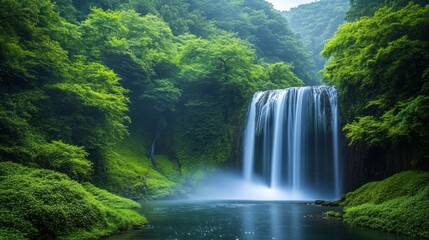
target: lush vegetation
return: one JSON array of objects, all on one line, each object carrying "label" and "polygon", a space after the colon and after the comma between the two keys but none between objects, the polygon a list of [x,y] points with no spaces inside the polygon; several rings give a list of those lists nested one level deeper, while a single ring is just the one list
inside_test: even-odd
[{"label": "lush vegetation", "polygon": [[338,87],[342,114],[346,124],[344,129],[351,144],[363,144],[372,148],[390,146],[397,146],[403,144],[412,145],[413,156],[409,160],[415,168],[427,165],[429,130],[427,123],[429,110],[428,74],[429,70],[429,37],[426,30],[429,23],[429,6],[422,6],[411,3],[405,7],[398,10],[386,7],[380,9],[371,17],[363,17],[355,22],[344,24],[330,41],[326,45],[322,55],[331,59],[324,71],[327,82],[333,84]]},{"label": "lush vegetation", "polygon": [[16,163],[8,162],[0,162],[0,239],[98,239],[120,230],[124,230],[137,225],[143,225],[147,220],[132,209],[138,208],[139,204],[127,199],[122,198],[100,189],[88,183],[79,184],[63,174],[50,170],[37,169],[26,167]]},{"label": "lush vegetation", "polygon": [[407,0],[350,0],[351,9],[347,12],[346,16],[346,20],[351,21],[355,21],[364,16],[373,16],[375,12],[379,9],[383,7],[388,6],[396,10],[404,7],[411,2],[421,5],[426,5],[428,1],[424,0],[411,0],[413,1]]},{"label": "lush vegetation", "polygon": [[300,5],[297,7],[283,13],[293,30],[299,34],[304,43],[311,53],[313,61],[315,62],[314,68],[315,74],[319,74],[319,77],[322,78],[319,73],[324,67],[326,59],[320,54],[323,49],[326,42],[333,37],[339,26],[345,22],[344,18],[350,5],[349,0],[321,0],[316,2]]},{"label": "lush vegetation", "polygon": [[103,188],[129,198],[136,199],[149,199],[164,198],[177,192],[182,190],[177,187],[181,182],[180,173],[177,166],[164,156],[153,156],[156,163],[156,169],[152,168],[151,163],[145,150],[141,147],[145,145],[137,138],[133,137],[129,137],[108,151],[105,157],[105,166],[106,172],[97,178],[96,184]]},{"label": "lush vegetation", "polygon": [[[296,36],[289,28],[285,20],[264,1],[225,1],[213,3],[209,1],[70,1],[3,0],[1,4],[0,61],[2,67],[0,71],[0,160],[17,162],[35,167],[61,172],[78,181],[88,180],[123,195],[138,188],[143,191],[132,195],[141,197],[152,192],[141,186],[155,175],[167,188],[174,188],[169,174],[192,173],[195,165],[222,165],[233,153],[230,142],[239,137],[236,132],[243,120],[246,103],[253,92],[263,89],[301,85],[313,80],[307,70],[309,58]],[[140,147],[127,148],[127,140],[122,140],[129,134],[140,143]],[[132,180],[119,179],[123,171],[131,171]],[[266,45],[269,41],[279,47],[276,51]],[[160,190],[164,194],[152,193],[163,197],[172,191]],[[127,164],[134,164],[131,170],[124,170]],[[146,157],[150,160],[151,166],[145,165]],[[235,23],[229,20],[240,15]],[[172,171],[164,171],[168,164]],[[156,151],[147,151],[152,145]],[[154,153],[165,157],[153,157]],[[172,163],[163,163],[167,158]]]},{"label": "lush vegetation", "polygon": [[147,0],[83,1],[61,0],[0,0],[0,127],[1,197],[0,212],[12,218],[1,217],[2,236],[10,237],[54,239],[58,238],[75,239],[95,238],[145,222],[131,210],[126,210],[137,205],[98,189],[88,182],[117,194],[135,199],[164,198],[180,194],[210,172],[236,158],[240,147],[233,142],[239,142],[248,99],[257,90],[297,86],[314,81],[309,55],[284,18],[263,0],[241,1]]},{"label": "lush vegetation", "polygon": [[428,216],[429,210],[429,173],[422,171],[407,171],[395,175],[379,182],[371,182],[365,185],[353,192],[347,194],[343,197],[341,205],[345,208],[343,218],[345,222],[353,226],[366,227],[381,229],[385,231],[401,233],[417,237],[429,238],[429,220]]},{"label": "lush vegetation", "polygon": [[[351,10],[347,13],[347,18],[350,22],[340,26],[334,37],[327,42],[322,53],[329,60],[324,70],[325,81],[336,86],[338,90],[344,128],[349,144],[349,169],[354,168],[351,177],[358,176],[358,185],[371,180],[384,178],[396,172],[411,169],[429,169],[429,164],[427,160],[429,141],[428,115],[429,109],[428,75],[429,69],[429,36],[426,29],[429,24],[429,5],[424,1],[379,1],[351,0]],[[344,221],[350,225],[367,227],[419,237],[428,238],[429,188],[429,173],[421,171],[409,171],[400,173],[380,182],[370,182],[354,192],[346,194],[342,202],[344,209]]]},{"label": "lush vegetation", "polygon": [[[323,61],[317,57],[322,45],[342,21],[347,5],[345,1],[324,0],[292,10],[287,16],[310,48],[316,63],[316,68],[299,36],[291,30],[285,18],[264,0],[110,0],[0,0],[0,236],[7,238],[93,239],[146,222],[133,209],[139,205],[99,188],[133,199],[165,198],[179,196],[216,168],[238,164],[241,134],[248,101],[255,91],[317,83],[314,71],[321,68]],[[378,1],[352,0],[346,17],[350,22],[342,25],[321,53],[329,60],[323,72],[326,82],[338,88],[344,128],[352,148],[380,149],[381,154],[402,145],[412,154],[405,167],[428,168],[429,70],[429,8],[424,0],[413,3],[405,0]],[[428,236],[426,231],[414,232],[415,226],[428,227],[421,214],[427,213],[427,189],[419,185],[424,173],[410,171],[387,198],[373,200],[359,196],[383,195],[380,189],[391,186],[387,184],[365,186],[363,195],[346,195],[346,223],[401,232],[416,236]],[[398,227],[393,219],[401,214],[409,219],[421,219],[420,225],[406,225]],[[322,24],[307,26],[298,23],[303,21]],[[364,216],[376,214],[372,221]],[[320,13],[337,16],[329,19]],[[406,193],[399,189],[416,189]]]}]

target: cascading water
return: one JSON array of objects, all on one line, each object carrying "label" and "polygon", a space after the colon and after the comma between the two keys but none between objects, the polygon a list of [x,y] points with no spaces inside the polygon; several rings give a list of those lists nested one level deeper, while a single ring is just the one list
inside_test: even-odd
[{"label": "cascading water", "polygon": [[291,199],[306,199],[313,198],[338,199],[341,193],[341,187],[339,151],[339,128],[337,104],[337,93],[335,87],[323,86],[307,87],[292,88],[255,93],[249,108],[247,123],[244,136],[243,159],[243,166],[244,178],[247,183],[261,182],[270,188],[284,193]]}]

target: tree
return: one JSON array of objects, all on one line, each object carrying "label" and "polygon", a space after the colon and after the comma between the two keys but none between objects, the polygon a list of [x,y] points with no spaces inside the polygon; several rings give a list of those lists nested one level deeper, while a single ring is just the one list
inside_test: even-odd
[{"label": "tree", "polygon": [[339,26],[345,22],[344,18],[346,13],[349,8],[349,0],[323,0],[305,4],[304,4],[283,13],[289,23],[291,28],[300,35],[305,45],[310,51],[315,64],[313,69],[317,75],[322,70],[325,64],[325,59],[320,54],[327,40],[331,38],[337,30]]},{"label": "tree", "polygon": [[377,11],[373,17],[367,18],[362,18],[356,22],[343,25],[331,40],[327,43],[323,52],[324,56],[331,59],[324,71],[327,82],[338,87],[340,100],[347,125],[343,128],[351,142],[363,141],[370,146],[377,146],[388,143],[393,145],[403,142],[410,142],[422,151],[416,159],[420,161],[427,150],[429,132],[426,123],[428,119],[428,104],[429,38],[426,31],[426,27],[429,22],[429,6],[424,7],[414,4],[410,4],[406,7],[397,11],[390,8],[383,8]]},{"label": "tree", "polygon": [[[47,0],[40,1],[30,0],[22,1],[4,0],[0,9],[2,20],[0,26],[0,48],[1,52],[0,89],[0,160],[10,160],[65,172],[75,179],[88,178],[92,165],[87,158],[96,159],[94,155],[89,155],[100,151],[123,137],[128,132],[125,124],[128,120],[126,113],[128,109],[128,99],[125,95],[125,90],[118,84],[119,78],[115,73],[102,64],[92,62],[81,55],[79,48],[81,37],[76,26],[60,16],[61,6],[54,4]],[[65,1],[63,6],[68,6],[69,2]]]},{"label": "tree", "polygon": [[202,146],[215,140],[223,135],[222,126],[228,123],[237,110],[241,108],[255,89],[256,79],[253,79],[252,74],[253,61],[255,57],[254,51],[244,42],[231,33],[226,35],[215,37],[210,40],[189,36],[183,40],[183,49],[180,53],[180,65],[182,70],[180,76],[180,86],[183,91],[182,102],[183,100],[183,122],[187,126],[189,138],[197,144],[194,146]]},{"label": "tree", "polygon": [[397,10],[406,6],[411,2],[424,6],[429,3],[425,0],[350,0],[351,9],[347,12],[346,16],[346,20],[351,21],[355,21],[364,16],[373,16],[376,11],[381,8],[386,6],[391,7],[396,10]]}]

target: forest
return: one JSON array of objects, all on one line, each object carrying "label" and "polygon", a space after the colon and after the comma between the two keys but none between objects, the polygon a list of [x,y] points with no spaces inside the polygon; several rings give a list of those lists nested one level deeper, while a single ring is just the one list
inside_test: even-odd
[{"label": "forest", "polygon": [[309,4],[303,4],[296,8],[293,8],[289,11],[281,12],[286,18],[292,30],[298,33],[302,39],[302,41],[311,54],[311,56],[314,62],[314,71],[319,81],[323,81],[323,77],[321,73],[324,67],[326,60],[320,53],[323,49],[326,42],[333,37],[339,26],[345,22],[345,16],[350,7],[349,0],[331,0],[333,1],[323,0],[325,1],[320,1]]},{"label": "forest", "polygon": [[346,224],[405,234],[414,237],[429,238],[429,52],[429,7],[426,0],[357,0],[343,1],[325,0],[300,6],[285,12],[274,10],[271,4],[262,0],[0,0],[0,239],[99,239],[149,222],[136,210],[147,200],[184,198],[203,180],[218,172],[242,169],[243,130],[249,102],[255,92],[275,89],[326,84],[337,88],[342,134],[344,171],[343,220]]}]

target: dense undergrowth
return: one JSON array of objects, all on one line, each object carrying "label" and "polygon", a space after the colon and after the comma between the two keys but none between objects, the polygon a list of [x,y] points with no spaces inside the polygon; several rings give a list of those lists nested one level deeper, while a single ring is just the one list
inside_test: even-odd
[{"label": "dense undergrowth", "polygon": [[353,226],[366,227],[391,232],[401,233],[415,237],[429,238],[429,172],[421,171],[407,171],[399,173],[379,182],[370,182],[353,192],[348,193],[343,197],[341,205],[344,207],[344,222]]},{"label": "dense undergrowth", "polygon": [[19,164],[10,162],[0,162],[0,239],[98,239],[119,230],[125,230],[146,223],[146,219],[132,209],[138,208],[139,204],[135,202],[112,194],[96,187],[89,183],[80,184],[63,174],[49,170],[36,169],[23,166]]}]

